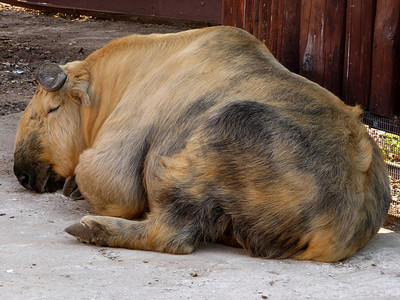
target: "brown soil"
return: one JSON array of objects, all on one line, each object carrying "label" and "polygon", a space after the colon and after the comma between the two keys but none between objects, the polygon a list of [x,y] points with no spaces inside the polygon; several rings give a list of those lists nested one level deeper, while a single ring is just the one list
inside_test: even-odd
[{"label": "brown soil", "polygon": [[113,39],[134,33],[142,34],[176,32],[189,28],[184,26],[173,26],[146,24],[108,20],[101,20],[85,16],[74,17],[58,14],[44,14],[38,11],[23,9],[0,3],[0,116],[24,110],[32,96],[37,86],[35,79],[35,72],[43,62],[60,62],[66,59],[67,61],[82,60],[93,51],[100,48]]}]

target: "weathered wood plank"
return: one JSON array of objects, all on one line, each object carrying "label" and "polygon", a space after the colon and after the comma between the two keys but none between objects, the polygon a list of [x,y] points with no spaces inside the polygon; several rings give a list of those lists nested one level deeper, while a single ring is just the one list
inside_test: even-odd
[{"label": "weathered wood plank", "polygon": [[348,0],[347,4],[346,25],[345,48],[344,66],[342,98],[346,103],[351,105],[360,104],[363,109],[368,109],[369,105],[371,78],[371,68],[373,32],[375,14],[376,0]]},{"label": "weathered wood plank", "polygon": [[278,51],[280,41],[279,36],[281,29],[283,25],[280,19],[279,1],[273,0],[266,0],[266,6],[264,14],[266,15],[265,22],[265,36],[266,44],[271,52],[276,56]]},{"label": "weathered wood plank", "polygon": [[258,34],[257,38],[261,40],[264,43],[268,42],[267,41],[267,30],[268,10],[268,0],[259,0],[258,14],[259,14],[258,30]]},{"label": "weathered wood plank", "polygon": [[245,0],[244,3],[244,25],[244,29],[250,33],[253,33],[253,29],[254,11],[254,4],[255,0]]},{"label": "weathered wood plank", "polygon": [[400,115],[400,0],[377,0],[373,48],[372,70],[371,89],[370,112],[384,116],[389,116]]},{"label": "weathered wood plank", "polygon": [[282,1],[279,1],[279,10],[280,14],[278,22],[282,22],[282,26],[280,28],[280,39],[276,55],[278,60],[286,67],[293,72],[299,73],[299,54],[300,32],[300,18],[301,0],[286,0]]},{"label": "weathered wood plank", "polygon": [[234,22],[233,17],[233,0],[223,0],[222,11],[223,16],[222,17],[222,24],[225,25],[229,26],[233,26]]},{"label": "weathered wood plank", "polygon": [[259,24],[260,16],[259,12],[260,8],[260,0],[253,0],[253,5],[252,3],[253,9],[253,35],[258,38],[259,38]]},{"label": "weathered wood plank", "polygon": [[301,10],[300,37],[300,74],[318,83],[334,93],[340,96],[342,83],[343,69],[344,38],[345,24],[345,20],[346,0],[315,0],[311,1],[302,1]]},{"label": "weathered wood plank", "polygon": [[[250,11],[244,13],[253,16],[252,29],[250,32],[264,43],[265,43],[271,52],[279,60],[292,71],[298,72],[300,15],[299,13],[301,0],[254,0],[247,2],[251,2],[251,6],[246,2],[245,9]],[[246,24],[246,28],[251,25]]]},{"label": "weathered wood plank", "polygon": [[235,22],[234,26],[244,29],[245,27],[245,23],[244,25],[245,20],[244,7],[244,0],[234,0],[234,8]]}]

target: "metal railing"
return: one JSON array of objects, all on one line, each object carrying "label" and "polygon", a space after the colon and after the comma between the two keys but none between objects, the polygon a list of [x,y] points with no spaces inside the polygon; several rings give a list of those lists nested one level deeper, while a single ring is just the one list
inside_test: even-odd
[{"label": "metal railing", "polygon": [[382,150],[388,167],[388,171],[391,184],[391,192],[392,200],[389,211],[389,215],[400,217],[400,129],[397,118],[387,118],[375,115],[368,112],[364,112],[362,118],[367,127],[369,133],[373,138]]}]

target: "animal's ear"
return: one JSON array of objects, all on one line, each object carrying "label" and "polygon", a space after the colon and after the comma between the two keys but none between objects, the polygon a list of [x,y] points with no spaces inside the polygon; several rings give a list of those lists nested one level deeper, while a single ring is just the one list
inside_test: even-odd
[{"label": "animal's ear", "polygon": [[89,73],[86,68],[85,62],[79,61],[76,61],[65,64],[63,68],[68,75],[69,80],[67,82],[67,86],[66,90],[70,99],[79,104],[86,106],[91,106],[91,101],[89,95],[90,78]]},{"label": "animal's ear", "polygon": [[71,97],[76,101],[84,106],[88,106],[89,107],[91,103],[90,104],[90,100],[89,96],[86,91],[83,90],[78,88],[73,88],[71,91]]},{"label": "animal's ear", "polygon": [[73,99],[77,102],[83,105],[88,107],[92,105],[91,104],[90,98],[88,94],[88,84],[85,82],[81,82],[72,87],[70,94]]}]

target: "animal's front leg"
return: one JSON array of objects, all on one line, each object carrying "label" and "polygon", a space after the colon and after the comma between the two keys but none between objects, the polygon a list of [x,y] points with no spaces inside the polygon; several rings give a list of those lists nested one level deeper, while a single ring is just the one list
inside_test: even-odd
[{"label": "animal's front leg", "polygon": [[77,184],[75,180],[75,175],[68,177],[65,182],[63,189],[63,195],[67,197],[69,197],[75,200],[80,200],[84,199],[83,195],[81,193]]},{"label": "animal's front leg", "polygon": [[142,175],[141,168],[134,165],[137,161],[141,162],[141,158],[136,159],[132,158],[132,154],[127,150],[102,148],[101,147],[94,149],[88,149],[80,155],[79,162],[75,170],[77,184],[81,193],[97,214],[108,216],[131,219],[140,217],[145,211],[147,205],[146,196],[142,181]]}]

